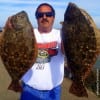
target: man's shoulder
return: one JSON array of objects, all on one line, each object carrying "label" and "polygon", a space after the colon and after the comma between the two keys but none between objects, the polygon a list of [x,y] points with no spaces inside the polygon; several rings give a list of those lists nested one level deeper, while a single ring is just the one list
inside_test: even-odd
[{"label": "man's shoulder", "polygon": [[33,29],[35,33],[39,33],[38,28],[35,28]]},{"label": "man's shoulder", "polygon": [[53,32],[60,33],[60,29],[53,28],[52,30]]},{"label": "man's shoulder", "polygon": [[58,31],[60,31],[60,29],[54,28],[53,29],[53,30]]},{"label": "man's shoulder", "polygon": [[35,30],[39,30],[36,28],[32,29]]}]

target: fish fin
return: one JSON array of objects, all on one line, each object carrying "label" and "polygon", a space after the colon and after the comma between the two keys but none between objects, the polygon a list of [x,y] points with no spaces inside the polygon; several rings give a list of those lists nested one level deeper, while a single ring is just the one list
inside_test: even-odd
[{"label": "fish fin", "polygon": [[76,82],[73,81],[71,86],[69,90],[69,92],[79,97],[88,97],[87,91],[86,90],[83,84],[83,82],[78,82],[80,81]]},{"label": "fish fin", "polygon": [[22,90],[21,83],[20,85],[19,81],[17,81],[13,80],[10,85],[9,84],[8,90],[12,90],[16,92],[21,92]]}]

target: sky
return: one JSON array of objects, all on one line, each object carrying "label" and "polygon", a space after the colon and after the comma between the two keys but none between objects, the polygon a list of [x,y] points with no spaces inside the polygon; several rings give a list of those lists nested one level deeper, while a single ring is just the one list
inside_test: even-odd
[{"label": "sky", "polygon": [[33,27],[37,27],[37,22],[35,16],[35,11],[39,4],[44,3],[44,2],[47,3],[51,4],[54,7],[56,14],[54,25],[54,28],[61,28],[61,26],[60,22],[64,20],[64,16],[65,10],[66,10],[69,3],[70,2],[74,3],[79,7],[85,10],[92,18],[96,24],[99,29],[100,27],[100,0],[0,0],[0,27],[3,27],[5,24],[9,16],[11,16],[23,10],[26,11],[33,26]]}]

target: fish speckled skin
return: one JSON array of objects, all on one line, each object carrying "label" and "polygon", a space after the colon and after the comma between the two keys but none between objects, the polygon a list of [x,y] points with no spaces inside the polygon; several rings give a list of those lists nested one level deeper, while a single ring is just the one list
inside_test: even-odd
[{"label": "fish speckled skin", "polygon": [[12,28],[10,28],[7,26],[5,26],[5,29],[3,35],[3,39],[0,50],[1,51],[1,55],[0,53],[3,62],[8,72],[11,77],[12,81],[9,87],[7,88],[14,91],[19,92],[21,89],[19,82],[19,81],[24,74],[25,74],[35,61],[37,56],[37,49],[36,40],[34,35],[34,31],[30,22],[28,18],[28,16],[26,12],[24,11],[22,11],[12,16],[10,22],[11,20]]},{"label": "fish speckled skin", "polygon": [[77,96],[81,97],[86,96],[84,97],[88,97],[88,95],[84,85],[84,80],[86,79],[90,72],[96,60],[97,56],[97,43],[95,33],[95,29],[96,27],[94,22],[87,12],[82,9],[81,9],[78,7],[73,3],[69,3],[69,4],[65,12],[63,25],[62,28],[62,38],[64,46],[65,54],[67,58],[68,66],[71,70],[73,82],[69,90],[69,92]]}]

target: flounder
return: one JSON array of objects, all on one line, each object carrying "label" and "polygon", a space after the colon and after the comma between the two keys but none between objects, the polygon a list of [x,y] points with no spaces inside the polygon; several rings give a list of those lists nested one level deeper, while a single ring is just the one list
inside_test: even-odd
[{"label": "flounder", "polygon": [[11,77],[12,81],[8,88],[9,89],[17,92],[21,91],[21,87],[19,83],[19,81],[21,78],[29,69],[35,61],[37,56],[37,48],[36,39],[34,33],[34,31],[28,17],[27,13],[24,11],[22,11],[12,16],[10,22],[11,22],[12,28],[9,27],[5,25],[5,28],[3,34],[1,48],[0,47],[1,55],[0,53],[3,62],[8,72]]},{"label": "flounder", "polygon": [[[75,4],[70,2],[65,12],[63,25],[62,26],[62,39],[64,47],[65,53],[65,54],[67,58],[68,67],[70,68],[72,75],[72,77],[73,81],[71,86],[69,90],[69,92],[79,97],[84,97],[82,96],[88,97],[88,95],[86,89],[84,85],[84,81],[87,77],[91,71],[95,62],[96,62],[97,56],[97,52],[98,52],[97,48],[100,47],[100,43],[98,46],[98,42],[99,43],[97,39],[97,35],[100,36],[97,32],[98,31],[95,24],[93,20],[88,13],[84,10],[80,8]],[[100,38],[99,39],[100,41]]]}]

